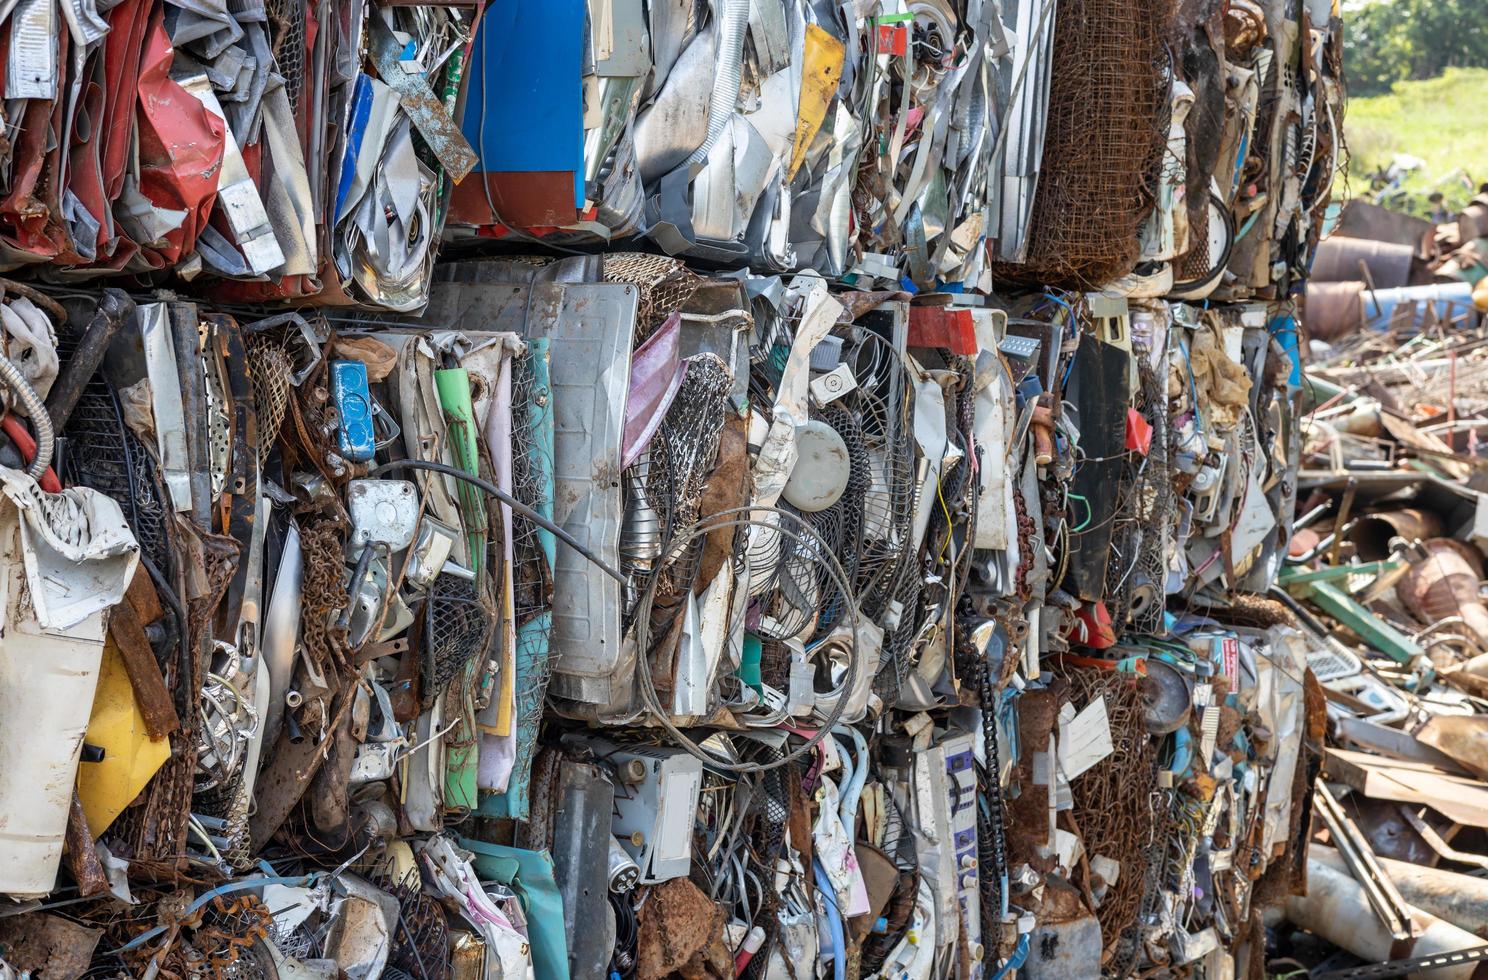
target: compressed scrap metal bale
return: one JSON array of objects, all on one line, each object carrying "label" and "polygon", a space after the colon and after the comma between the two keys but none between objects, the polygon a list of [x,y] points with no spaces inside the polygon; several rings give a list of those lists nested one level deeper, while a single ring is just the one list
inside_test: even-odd
[{"label": "compressed scrap metal bale", "polygon": [[1050,113],[1041,173],[1032,216],[1028,257],[1023,267],[1003,266],[997,271],[1010,279],[1079,288],[1097,288],[1131,271],[1139,258],[1138,227],[1153,206],[1150,181],[1165,143],[1157,122],[1166,93],[1161,71],[1164,43],[1173,23],[1174,5],[1166,2],[1131,4],[1110,0],[1065,0],[1055,16],[1050,102],[1061,109]]},{"label": "compressed scrap metal bale", "polygon": [[[1305,280],[1339,149],[1341,31],[1319,8],[1279,0],[1130,4],[1111,0],[836,5],[803,1],[19,5],[5,12],[13,146],[0,158],[0,888],[36,905],[0,918],[0,975],[452,979],[1225,975],[1263,968],[1262,914],[1303,888],[1313,785],[1328,705],[1308,669],[1348,673],[1339,639],[1261,597],[1286,566],[1308,390],[1300,351]],[[1450,438],[1417,426],[1446,397],[1441,367],[1410,360],[1372,400],[1315,413],[1353,447],[1388,438],[1464,477]],[[1362,541],[1452,532],[1471,523],[1471,492],[1420,478],[1441,524],[1337,516]],[[1475,782],[1330,753],[1363,790],[1410,782],[1413,804],[1442,784],[1463,796],[1450,810],[1477,819]],[[1472,737],[1443,722],[1421,730],[1447,761]],[[1360,745],[1415,745],[1403,730],[1341,726]],[[1447,631],[1431,645],[1444,677],[1468,640]],[[1283,570],[1293,590],[1360,570]]]}]

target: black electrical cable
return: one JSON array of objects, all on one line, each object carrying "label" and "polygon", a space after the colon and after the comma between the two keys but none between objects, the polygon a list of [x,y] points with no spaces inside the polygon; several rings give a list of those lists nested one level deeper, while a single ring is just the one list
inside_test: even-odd
[{"label": "black electrical cable", "polygon": [[634,976],[638,949],[639,926],[637,915],[628,895],[611,892],[609,898],[616,922],[616,941],[610,964],[611,971],[625,980]]},{"label": "black electrical cable", "polygon": [[385,473],[401,469],[416,469],[439,473],[459,479],[477,487],[552,534],[591,563],[623,585],[628,585],[628,578],[592,552],[561,527],[523,503],[498,488],[495,484],[447,464],[418,460],[403,459],[382,464],[369,471],[369,477],[377,477]]}]

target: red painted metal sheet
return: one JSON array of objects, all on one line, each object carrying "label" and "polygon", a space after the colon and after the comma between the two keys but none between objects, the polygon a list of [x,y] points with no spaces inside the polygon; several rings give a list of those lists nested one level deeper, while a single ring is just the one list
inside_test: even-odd
[{"label": "red painted metal sheet", "polygon": [[207,220],[215,199],[225,140],[225,123],[169,77],[174,52],[162,22],[162,10],[157,7],[151,17],[139,78],[139,116],[140,190],[157,208],[187,212],[182,226],[166,234],[164,247],[142,248],[141,257],[156,268],[174,264],[194,248],[196,237]]},{"label": "red painted metal sheet", "polygon": [[978,351],[973,316],[970,310],[951,310],[941,307],[911,307],[910,314],[908,345],[912,347],[941,348],[948,349],[958,355],[975,356]]}]

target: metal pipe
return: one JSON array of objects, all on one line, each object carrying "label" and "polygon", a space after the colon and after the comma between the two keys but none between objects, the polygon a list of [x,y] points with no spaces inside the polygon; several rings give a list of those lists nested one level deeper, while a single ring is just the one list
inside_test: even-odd
[{"label": "metal pipe", "polygon": [[1399,509],[1358,516],[1347,533],[1348,539],[1355,545],[1359,558],[1366,561],[1382,560],[1391,557],[1390,540],[1399,537],[1412,542],[1439,537],[1444,529],[1441,517],[1434,512],[1416,508]]},{"label": "metal pipe", "polygon": [[[1287,901],[1287,917],[1295,925],[1313,933],[1367,962],[1384,962],[1401,955],[1414,956],[1449,953],[1482,945],[1477,937],[1455,925],[1415,908],[1411,910],[1417,933],[1408,950],[1401,952],[1388,933],[1379,928],[1363,889],[1346,871],[1342,871],[1310,854],[1307,864],[1308,892],[1305,896],[1290,896]],[[1433,972],[1433,980],[1471,980],[1476,964],[1470,963]]]},{"label": "metal pipe", "polygon": [[[1456,872],[1384,858],[1379,859],[1409,905],[1483,938],[1488,938],[1488,880]],[[1348,873],[1342,857],[1334,848],[1313,844],[1309,853],[1310,859],[1324,864],[1334,871]]]},{"label": "metal pipe", "polygon": [[1409,909],[1395,885],[1355,823],[1347,817],[1326,785],[1319,781],[1315,789],[1315,806],[1349,871],[1362,887],[1369,902],[1379,920],[1397,941],[1409,939],[1412,932]]},{"label": "metal pipe", "polygon": [[1478,642],[1488,648],[1488,610],[1479,596],[1479,573],[1459,550],[1463,545],[1448,539],[1434,539],[1426,543],[1428,558],[1413,565],[1398,586],[1397,592],[1406,608],[1422,622],[1431,623],[1449,616],[1460,615]]}]

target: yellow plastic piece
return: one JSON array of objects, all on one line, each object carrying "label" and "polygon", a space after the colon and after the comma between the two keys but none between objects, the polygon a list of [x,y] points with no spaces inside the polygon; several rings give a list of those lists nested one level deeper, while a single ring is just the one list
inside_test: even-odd
[{"label": "yellow plastic piece", "polygon": [[798,111],[798,120],[788,178],[793,179],[804,162],[808,150],[821,127],[841,79],[845,58],[845,46],[821,27],[813,24],[807,26],[804,43],[802,82]]},{"label": "yellow plastic piece", "polygon": [[100,763],[80,762],[78,769],[78,792],[91,834],[97,839],[137,796],[170,756],[169,738],[152,740],[148,735],[118,648],[111,638],[106,641],[86,739],[87,744],[104,749],[104,758]]}]

